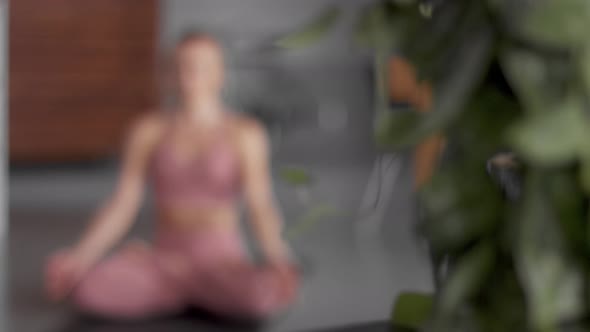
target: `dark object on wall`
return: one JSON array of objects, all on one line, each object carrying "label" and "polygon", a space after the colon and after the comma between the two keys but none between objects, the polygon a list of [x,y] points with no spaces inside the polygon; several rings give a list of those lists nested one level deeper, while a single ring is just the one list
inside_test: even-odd
[{"label": "dark object on wall", "polygon": [[10,162],[62,162],[101,159],[118,150],[125,130],[130,120],[155,104],[156,98],[154,79],[155,55],[155,36],[157,7],[155,0],[135,0],[125,1],[109,0],[93,1],[59,0],[49,2],[30,0],[20,0],[10,3]]},{"label": "dark object on wall", "polygon": [[499,153],[488,161],[487,168],[488,172],[494,179],[502,189],[503,192],[507,199],[514,202],[521,196],[523,183],[523,177],[522,166],[517,159],[512,153]]},{"label": "dark object on wall", "polygon": [[318,107],[316,97],[303,82],[288,70],[277,65],[267,63],[265,66],[243,66],[237,69],[238,86],[234,90],[234,101],[240,108],[258,118],[270,128],[280,127],[283,132],[303,127],[316,126],[317,111]]}]

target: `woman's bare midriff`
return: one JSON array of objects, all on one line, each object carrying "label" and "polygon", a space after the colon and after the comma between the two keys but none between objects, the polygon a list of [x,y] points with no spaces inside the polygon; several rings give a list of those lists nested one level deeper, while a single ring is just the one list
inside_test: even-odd
[{"label": "woman's bare midriff", "polygon": [[191,231],[198,230],[227,229],[236,229],[238,226],[238,214],[237,209],[233,206],[228,204],[212,207],[197,207],[177,206],[169,205],[158,207],[158,223],[161,228]]}]

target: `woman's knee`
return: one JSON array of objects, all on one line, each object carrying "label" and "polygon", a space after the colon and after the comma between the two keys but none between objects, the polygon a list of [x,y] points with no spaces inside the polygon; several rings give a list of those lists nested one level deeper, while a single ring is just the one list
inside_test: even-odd
[{"label": "woman's knee", "polygon": [[274,314],[277,309],[276,305],[271,297],[267,297],[258,295],[260,296],[252,296],[248,298],[245,302],[244,309],[245,313],[249,318],[259,320],[264,320],[268,318]]},{"label": "woman's knee", "polygon": [[95,284],[88,282],[80,285],[73,293],[71,299],[71,303],[75,308],[75,310],[85,315],[103,319],[114,320],[132,320],[148,318],[159,313],[158,303],[155,303],[155,299],[137,294],[123,297],[118,295],[116,287],[107,288],[104,284]]},{"label": "woman's knee", "polygon": [[124,269],[120,269],[114,264],[106,264],[97,268],[84,278],[71,294],[71,301],[77,310],[88,315],[111,319],[132,319],[143,318],[153,314],[161,307],[168,306],[169,301],[159,289],[154,280],[147,275],[136,278]]},{"label": "woman's knee", "polygon": [[93,316],[103,318],[108,318],[117,315],[117,306],[121,304],[116,303],[117,299],[109,295],[112,295],[111,285],[106,284],[105,281],[92,276],[82,281],[73,291],[70,298],[71,305],[74,305],[75,310],[85,315]]}]

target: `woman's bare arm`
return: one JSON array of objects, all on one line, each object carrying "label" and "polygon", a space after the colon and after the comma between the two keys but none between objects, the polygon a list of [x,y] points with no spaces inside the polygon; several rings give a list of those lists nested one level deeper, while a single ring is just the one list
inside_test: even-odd
[{"label": "woman's bare arm", "polygon": [[437,135],[427,139],[418,146],[415,155],[415,177],[416,189],[421,189],[425,184],[429,182],[433,175],[439,160],[439,157],[444,147],[444,137]]},{"label": "woman's bare arm", "polygon": [[[393,102],[408,102],[418,111],[423,113],[432,111],[433,97],[432,86],[427,82],[419,83],[415,69],[410,62],[401,57],[395,56],[390,59],[388,69],[389,91],[389,96]],[[445,140],[439,133],[427,138],[418,145],[415,151],[414,156],[415,185],[418,190],[430,180],[436,168],[440,155],[444,148]]]},{"label": "woman's bare arm", "polygon": [[78,243],[74,248],[74,252],[86,265],[91,265],[117,243],[130,228],[133,223],[140,206],[143,197],[146,167],[149,156],[159,131],[159,120],[154,116],[150,115],[137,121],[131,128],[124,150],[120,176],[114,193],[98,212],[91,222],[89,227]]},{"label": "woman's bare arm", "polygon": [[[445,138],[440,134],[436,134],[422,141],[416,149],[414,158],[415,160],[415,181],[416,189],[421,189],[432,177],[436,168],[441,154],[444,148],[445,142]],[[424,83],[416,88],[414,96],[411,101],[414,107],[420,112],[428,112],[432,111],[433,97],[432,89],[429,83]]]},{"label": "woman's bare arm", "polygon": [[272,263],[280,263],[289,258],[289,251],[281,234],[283,222],[276,203],[272,187],[272,181],[269,156],[269,143],[267,134],[263,127],[255,121],[247,119],[242,126],[240,138],[240,146],[242,158],[242,177],[244,185],[246,202],[249,210],[249,220],[253,226],[262,249],[267,259]]}]

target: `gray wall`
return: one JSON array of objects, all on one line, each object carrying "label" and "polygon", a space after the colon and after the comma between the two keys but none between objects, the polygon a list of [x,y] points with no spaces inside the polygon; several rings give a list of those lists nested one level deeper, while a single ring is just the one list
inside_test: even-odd
[{"label": "gray wall", "polygon": [[[249,111],[253,106],[263,106],[265,112],[270,111],[285,124],[271,129],[275,134],[273,140],[277,148],[275,156],[283,162],[328,163],[369,161],[372,152],[371,129],[372,121],[370,59],[351,42],[350,34],[357,8],[371,1],[365,0],[298,0],[167,0],[161,2],[160,52],[164,53],[172,48],[176,40],[183,31],[191,27],[203,28],[220,36],[227,49],[230,78],[227,91],[227,99],[236,109]],[[289,52],[273,50],[267,47],[270,41],[305,24],[315,17],[330,4],[342,7],[343,14],[337,28],[319,45],[310,49]],[[326,120],[333,128],[322,126],[321,122]]]}]

